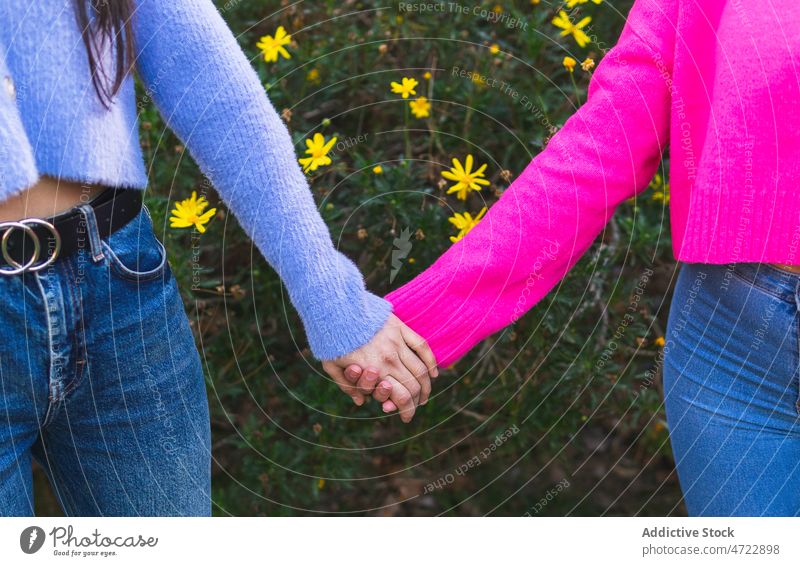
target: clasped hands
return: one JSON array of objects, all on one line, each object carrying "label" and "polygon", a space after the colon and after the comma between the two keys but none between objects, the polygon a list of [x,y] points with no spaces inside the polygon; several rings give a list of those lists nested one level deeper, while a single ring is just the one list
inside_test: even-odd
[{"label": "clasped hands", "polygon": [[402,421],[408,423],[413,417],[417,406],[426,404],[431,392],[431,379],[439,376],[436,360],[426,341],[394,315],[390,315],[385,325],[369,343],[349,354],[323,363],[323,368],[345,394],[349,395],[356,405],[361,406],[371,397],[382,404],[383,411],[388,413],[398,410]]}]

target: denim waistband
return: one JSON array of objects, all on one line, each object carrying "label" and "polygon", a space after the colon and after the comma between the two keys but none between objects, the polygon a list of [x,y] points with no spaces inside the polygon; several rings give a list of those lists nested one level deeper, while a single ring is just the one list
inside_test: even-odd
[{"label": "denim waistband", "polygon": [[766,263],[735,263],[728,266],[734,274],[763,291],[788,302],[794,303],[800,292],[800,274],[781,269]]}]

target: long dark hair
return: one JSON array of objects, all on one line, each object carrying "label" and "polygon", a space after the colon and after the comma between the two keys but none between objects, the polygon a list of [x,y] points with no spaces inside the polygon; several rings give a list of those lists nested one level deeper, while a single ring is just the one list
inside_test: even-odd
[{"label": "long dark hair", "polygon": [[[133,11],[132,0],[74,0],[78,23],[86,49],[94,87],[100,100],[105,107],[109,108],[115,95],[119,90],[132,65],[133,55],[131,24],[131,18]],[[114,64],[114,76],[109,76],[109,69],[104,67],[102,56],[103,51],[110,41]],[[95,12],[93,26],[90,22],[89,9]]]}]

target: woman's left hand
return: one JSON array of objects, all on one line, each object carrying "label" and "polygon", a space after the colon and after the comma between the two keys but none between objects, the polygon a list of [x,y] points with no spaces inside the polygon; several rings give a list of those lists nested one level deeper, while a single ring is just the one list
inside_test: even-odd
[{"label": "woman's left hand", "polygon": [[[345,356],[323,363],[323,367],[345,393],[359,406],[365,402],[367,396],[377,394],[376,399],[386,401],[391,394],[398,402],[387,401],[393,409],[399,409],[401,418],[405,423],[410,421],[418,405],[427,402],[431,389],[430,379],[438,376],[435,357],[424,339],[413,331],[394,315],[390,315],[385,325],[368,344]],[[357,373],[359,377],[353,381],[351,376]],[[406,391],[395,391],[397,387]],[[383,410],[388,410],[385,402]]]}]

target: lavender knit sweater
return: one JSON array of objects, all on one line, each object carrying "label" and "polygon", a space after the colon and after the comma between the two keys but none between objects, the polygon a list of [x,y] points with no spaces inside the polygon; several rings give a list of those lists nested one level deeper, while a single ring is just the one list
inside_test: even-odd
[{"label": "lavender knit sweater", "polygon": [[[392,309],[388,302],[365,291],[363,280],[354,264],[335,249],[295,157],[290,135],[269,101],[259,79],[211,0],[137,0],[133,23],[136,69],[149,95],[253,241],[281,277],[303,321],[313,354],[323,360],[346,354],[368,342],[383,325]],[[127,78],[110,111],[101,106],[90,79],[87,56],[75,18],[72,0],[0,0],[0,202],[34,184],[40,175],[144,190],[148,180],[138,139],[137,110],[132,77]]]}]

